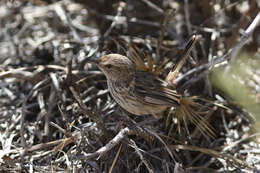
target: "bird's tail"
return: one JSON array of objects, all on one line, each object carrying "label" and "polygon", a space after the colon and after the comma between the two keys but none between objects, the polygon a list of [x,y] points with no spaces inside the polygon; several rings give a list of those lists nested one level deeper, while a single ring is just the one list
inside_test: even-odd
[{"label": "bird's tail", "polygon": [[[211,127],[206,118],[202,117],[202,113],[198,111],[196,111],[200,108],[205,107],[196,101],[197,97],[182,97],[179,102],[180,104],[181,105],[177,107],[175,111],[175,116],[179,122],[183,121],[184,123],[185,128],[190,135],[196,134],[197,133],[190,134],[188,128],[188,123],[189,121],[194,124],[199,131],[205,136],[208,136],[214,138],[215,136],[215,134],[212,127]],[[180,133],[180,123],[178,123],[178,130]]]}]

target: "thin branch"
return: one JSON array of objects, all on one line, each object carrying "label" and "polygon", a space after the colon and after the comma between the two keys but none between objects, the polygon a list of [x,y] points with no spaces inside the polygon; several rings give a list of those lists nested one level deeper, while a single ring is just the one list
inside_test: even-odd
[{"label": "thin branch", "polygon": [[239,51],[245,44],[247,40],[257,26],[259,25],[260,21],[260,12],[259,12],[253,21],[246,30],[240,42],[238,43],[224,55],[218,58],[213,59],[212,61],[205,64],[203,64],[190,70],[181,76],[176,78],[173,82],[178,83],[186,77],[201,70],[205,69],[209,70],[209,66],[210,67],[223,62],[227,60],[230,55],[232,56],[231,59],[231,63],[237,55]]},{"label": "thin branch", "polygon": [[165,13],[163,12],[165,11],[150,1],[148,0],[140,0],[142,1],[146,4],[151,8],[155,10],[161,14]]},{"label": "thin branch", "polygon": [[102,39],[107,38],[111,32],[114,27],[120,22],[118,22],[119,20],[119,16],[121,16],[123,10],[126,6],[127,5],[123,2],[120,2],[118,7],[116,17],[115,15],[112,23],[108,29],[103,35],[104,36],[100,38]]},{"label": "thin branch", "polygon": [[122,144],[121,144],[114,159],[108,173],[112,173],[114,167],[117,161],[122,148]]},{"label": "thin branch", "polygon": [[173,10],[170,10],[166,12],[161,28],[160,33],[160,35],[157,41],[156,57],[156,62],[154,63],[158,64],[160,62],[161,58],[160,53],[161,47],[165,33],[170,20],[171,20],[171,18],[173,14]]},{"label": "thin branch", "polygon": [[50,80],[46,79],[44,80],[43,80],[38,83],[34,86],[30,92],[26,97],[23,102],[22,107],[22,114],[20,122],[21,128],[20,126],[20,130],[21,144],[22,146],[25,150],[26,152],[27,146],[26,141],[24,137],[25,122],[26,112],[26,104],[34,92],[35,91],[41,87],[41,86],[47,82],[50,82],[48,81]]},{"label": "thin branch", "polygon": [[239,43],[234,47],[232,52],[230,61],[230,65],[234,62],[235,58],[238,54],[241,48],[245,45],[247,40],[248,40],[250,36],[258,25],[259,25],[260,21],[260,12],[259,12],[253,21],[246,30],[243,35]]},{"label": "thin branch", "polygon": [[89,159],[100,156],[108,152],[109,151],[118,144],[119,144],[119,142],[127,136],[135,133],[135,131],[133,130],[131,130],[127,127],[123,129],[110,141],[104,146],[99,149],[95,152],[93,153],[89,153],[84,156],[84,159]]},{"label": "thin branch", "polygon": [[78,103],[80,107],[84,114],[88,115],[89,117],[90,118],[96,122],[98,127],[106,137],[110,136],[110,134],[108,133],[106,128],[105,127],[103,120],[95,115],[90,111],[88,110],[86,105],[85,105],[80,97],[74,88],[75,87],[70,86],[72,87],[69,87],[69,88],[72,93],[74,97]]},{"label": "thin branch", "polygon": [[[118,16],[117,19],[118,23],[122,23],[129,22],[139,24],[146,25],[158,28],[162,27],[161,26],[160,24],[146,20],[136,19],[138,18],[132,17],[122,16]],[[108,20],[114,21],[115,16],[110,15],[106,15],[100,14],[96,11],[92,9],[87,6],[86,5],[87,10],[91,13],[97,16],[105,19]]]},{"label": "thin branch", "polygon": [[[189,5],[188,0],[184,0],[184,6],[185,20],[187,27],[187,28],[189,35],[190,35],[194,34],[192,32],[192,26],[190,20]],[[197,55],[197,51],[194,49],[192,49],[192,53],[197,63],[198,58]]]},{"label": "thin branch", "polygon": [[154,173],[155,172],[154,169],[149,161],[146,160],[143,155],[140,151],[140,150],[136,144],[133,140],[131,140],[129,141],[132,147],[133,147],[140,158],[142,162],[143,162],[147,169],[148,169],[149,173]]}]

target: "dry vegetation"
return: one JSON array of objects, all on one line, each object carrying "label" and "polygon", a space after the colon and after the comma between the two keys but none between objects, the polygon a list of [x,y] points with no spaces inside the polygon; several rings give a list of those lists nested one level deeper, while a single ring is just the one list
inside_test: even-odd
[{"label": "dry vegetation", "polygon": [[[184,172],[260,172],[260,135],[255,129],[259,126],[253,126],[254,117],[259,124],[260,105],[260,65],[259,61],[260,27],[259,1],[200,0],[196,1],[150,0],[77,0],[73,1],[65,0],[60,1],[42,0],[1,0],[0,5],[0,123],[0,172],[7,172],[127,172],[171,173]],[[178,91],[187,96],[199,96],[197,102],[205,106],[196,108],[214,130],[215,138],[202,135],[194,124],[181,122],[174,109],[164,112],[162,119],[158,120],[149,115],[137,117],[126,113],[113,101],[107,89],[105,77],[98,68],[86,62],[89,57],[94,58],[113,52],[137,58],[140,68],[152,71],[164,79],[182,56],[184,47],[192,34],[196,34],[199,38],[187,61],[174,82]],[[243,60],[238,57],[243,51]],[[245,100],[248,96],[251,100]],[[241,100],[246,103],[245,107]]]}]

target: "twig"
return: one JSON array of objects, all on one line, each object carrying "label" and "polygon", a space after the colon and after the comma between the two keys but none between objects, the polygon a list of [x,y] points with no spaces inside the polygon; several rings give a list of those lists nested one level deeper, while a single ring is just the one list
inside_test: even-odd
[{"label": "twig", "polygon": [[192,29],[190,21],[190,17],[189,8],[188,0],[184,0],[184,6],[185,20],[187,27],[187,29],[190,36],[192,33]]},{"label": "twig", "polygon": [[133,130],[131,130],[127,127],[121,130],[120,131],[111,141],[104,146],[97,150],[97,151],[93,153],[89,153],[84,156],[84,159],[89,159],[100,156],[104,154],[109,151],[118,144],[121,140],[127,136],[135,133],[135,131]]},{"label": "twig", "polygon": [[172,159],[173,159],[174,163],[176,163],[176,162],[170,149],[168,146],[161,137],[151,130],[150,130],[146,128],[145,131],[146,131],[151,134],[151,135],[156,137],[164,146],[167,151]]},{"label": "twig", "polygon": [[230,50],[228,53],[219,58],[213,59],[212,62],[209,62],[205,64],[203,64],[192,69],[187,72],[181,76],[176,78],[174,81],[174,83],[178,83],[186,77],[194,73],[199,71],[210,67],[211,66],[213,66],[222,62],[228,59],[226,58],[229,56],[230,56],[232,51]]},{"label": "twig", "polygon": [[108,133],[106,128],[105,127],[104,122],[100,118],[95,115],[90,111],[88,110],[86,106],[83,102],[78,94],[74,88],[75,87],[70,86],[72,87],[69,87],[69,88],[72,93],[74,97],[78,103],[81,109],[84,113],[85,114],[87,115],[93,120],[97,123],[97,125],[102,132],[106,137],[110,136],[110,133]]},{"label": "twig", "polygon": [[50,122],[50,125],[54,127],[64,134],[67,135],[68,134],[65,129],[64,129],[60,126],[57,124],[53,122]]},{"label": "twig", "polygon": [[253,21],[246,30],[243,35],[239,43],[234,47],[233,48],[233,49],[230,60],[230,65],[234,62],[235,58],[239,52],[242,47],[243,47],[250,36],[253,32],[256,27],[260,24],[260,12],[259,12],[256,17],[255,17]]},{"label": "twig", "polygon": [[[24,67],[23,67],[15,69],[11,69],[7,71],[0,72],[0,80],[7,78],[16,78],[20,80],[32,81],[39,73],[44,71],[45,70],[53,69],[58,70],[66,71],[66,68],[61,66],[55,65],[48,65],[42,66],[44,65],[38,65],[40,66]],[[29,72],[32,70],[34,70],[33,72]]]},{"label": "twig", "polygon": [[46,79],[39,82],[39,83],[34,86],[30,92],[26,97],[23,102],[22,107],[22,116],[20,122],[21,128],[20,130],[21,144],[23,147],[24,148],[25,148],[26,150],[27,146],[24,136],[24,127],[25,129],[24,125],[25,127],[24,123],[26,114],[26,104],[29,99],[35,90],[37,90],[40,86],[49,81],[50,80]]},{"label": "twig", "polygon": [[49,133],[49,126],[50,118],[52,114],[54,107],[58,106],[57,105],[56,102],[57,104],[57,90],[56,92],[54,88],[53,90],[53,86],[51,86],[51,91],[49,92],[51,92],[47,102],[48,104],[47,114],[46,114],[44,118],[45,118],[44,131],[44,135],[48,135]]},{"label": "twig", "polygon": [[[74,133],[73,133],[70,137],[62,139],[59,139],[54,141],[38,144],[34,145],[29,148],[20,148],[9,150],[8,152],[4,153],[5,155],[13,153],[17,154],[16,153],[32,152],[41,150],[54,146],[56,146],[62,143],[66,143],[68,146],[68,144],[73,142],[82,135],[81,134],[80,132],[76,132]],[[50,151],[53,152],[57,151],[57,147],[55,147],[55,148]]]},{"label": "twig", "polygon": [[222,149],[222,152],[229,151],[240,143],[255,137],[258,136],[260,136],[260,132],[256,133],[246,137],[234,142],[234,143],[228,145]]},{"label": "twig", "polygon": [[[110,26],[103,35],[102,34],[98,40],[97,44],[97,48],[95,50],[88,52],[90,53],[86,56],[89,57],[93,56],[95,52],[99,49],[99,43],[101,42],[108,37],[114,27],[119,24],[122,23],[122,20],[120,20],[120,16],[122,15],[122,12],[126,5],[124,2],[120,2],[118,7],[116,16],[113,16],[112,22],[113,21]],[[82,64],[86,64],[84,63],[89,59],[85,59],[82,63]],[[89,8],[88,10],[90,10]],[[97,14],[96,12],[95,14]]]},{"label": "twig", "polygon": [[122,144],[121,144],[114,159],[110,168],[109,172],[107,173],[112,173],[114,167],[117,161],[122,148]]},{"label": "twig", "polygon": [[233,45],[230,44],[234,43],[239,33],[239,29],[242,28],[243,24],[247,21],[248,16],[250,12],[251,11],[253,10],[256,5],[257,7],[256,0],[251,0],[250,3],[250,4],[249,8],[245,11],[244,11],[240,20],[238,24],[233,28],[232,29],[232,35],[229,41],[228,41],[229,43],[227,44],[227,48],[229,48]]},{"label": "twig", "polygon": [[108,29],[103,35],[104,36],[99,39],[102,39],[107,38],[111,32],[112,30],[116,25],[117,23],[118,25],[119,17],[120,15],[121,17],[122,12],[126,5],[124,2],[120,2],[118,7],[116,16],[114,17],[113,21]]},{"label": "twig", "polygon": [[69,27],[72,32],[72,34],[75,40],[82,44],[83,46],[84,44],[84,50],[88,52],[92,49],[91,47],[85,44],[83,38],[79,35],[77,31],[74,27],[71,20],[70,16],[67,14],[70,14],[66,12],[66,6],[63,4],[58,4],[54,7],[56,7],[55,10],[58,15],[63,22],[64,20]]},{"label": "twig", "polygon": [[[196,147],[197,146],[181,145],[175,145],[173,146],[175,149],[191,151],[195,151],[199,152],[212,156],[219,158],[221,158],[225,160],[232,161],[237,165],[244,166],[248,168],[252,168],[252,165],[250,165],[247,163],[246,163],[239,159],[234,156],[228,154],[219,152],[212,149]],[[223,148],[222,151],[223,152]],[[259,133],[258,134],[259,136]]]},{"label": "twig", "polygon": [[165,33],[166,29],[167,29],[167,25],[168,25],[173,13],[173,10],[170,10],[166,12],[161,28],[160,33],[160,35],[157,41],[156,57],[156,62],[154,63],[158,64],[160,61],[161,60],[160,51],[162,43]]},{"label": "twig", "polygon": [[[194,34],[192,33],[192,29],[190,19],[189,7],[188,0],[184,0],[184,5],[185,19],[187,27],[187,28],[189,35],[190,35]],[[192,49],[192,52],[194,59],[195,57],[196,63],[198,59],[196,50],[194,49]]]},{"label": "twig", "polygon": [[[146,25],[158,28],[162,27],[161,26],[161,25],[157,23],[145,20],[138,19],[134,17],[130,18],[125,16],[118,16],[117,19],[118,22],[121,23],[129,22],[139,24]],[[99,17],[101,17],[107,20],[115,21],[114,20],[114,16],[110,15],[104,15],[100,14],[92,9],[86,6],[86,7],[90,13],[91,13]]]},{"label": "twig", "polygon": [[[209,62],[205,64],[203,64],[190,70],[181,76],[176,78],[174,81],[176,83],[178,83],[186,77],[192,74],[201,70],[205,69],[209,70],[208,68],[215,65],[223,62],[229,59],[226,58],[233,54],[233,55],[235,58],[238,53],[238,52],[245,43],[248,38],[252,33],[257,26],[258,26],[260,19],[260,13],[258,13],[258,14],[250,25],[247,29],[243,37],[239,43],[238,43],[224,55],[218,58],[213,59],[212,62]],[[234,54],[232,53],[235,51],[236,51]]]},{"label": "twig", "polygon": [[151,163],[148,163],[150,162],[146,160],[140,151],[140,150],[134,141],[130,139],[129,142],[133,148],[134,148],[136,152],[139,156],[141,160],[144,164],[148,170],[149,172],[150,173],[154,173],[155,172],[153,167],[152,167]]},{"label": "twig", "polygon": [[163,14],[164,10],[163,12],[163,9],[162,9],[150,1],[148,0],[140,0],[142,1],[150,7],[155,10],[161,14]]},{"label": "twig", "polygon": [[203,78],[206,74],[204,73],[208,73],[208,71],[204,71],[200,73],[199,72],[198,76],[193,76],[186,81],[185,80],[184,84],[181,85],[179,89],[180,91],[184,91],[191,83],[196,83],[194,82],[198,81]]}]

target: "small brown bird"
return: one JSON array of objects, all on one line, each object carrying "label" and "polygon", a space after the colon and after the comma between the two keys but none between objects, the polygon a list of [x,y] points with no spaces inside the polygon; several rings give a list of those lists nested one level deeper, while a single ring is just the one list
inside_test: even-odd
[{"label": "small brown bird", "polygon": [[129,112],[136,115],[143,115],[150,114],[154,115],[163,111],[168,107],[175,106],[173,107],[179,106],[179,102],[181,95],[177,94],[176,90],[173,90],[168,87],[168,83],[162,80],[153,74],[149,72],[142,71],[136,70],[135,65],[130,59],[124,56],[117,54],[111,54],[103,56],[99,60],[98,65],[105,75],[107,79],[108,88],[112,96],[120,106]]},{"label": "small brown bird", "polygon": [[[192,121],[202,132],[204,131],[212,133],[211,129],[207,126],[207,122],[195,112],[191,107],[195,104],[191,98],[183,98],[182,95],[178,94],[177,91],[170,86],[169,83],[161,79],[152,73],[150,72],[138,70],[135,63],[131,61],[128,57],[118,54],[109,54],[104,56],[103,56],[97,61],[94,60],[98,66],[103,72],[107,79],[108,88],[112,96],[119,105],[127,111],[135,115],[144,115],[151,114],[158,118],[158,113],[163,112],[166,108],[173,107],[178,108],[179,113],[182,114],[184,120],[188,119]],[[172,80],[183,64],[185,59],[188,55],[182,59],[170,76],[167,77],[167,81]],[[186,47],[190,52],[190,48],[194,45],[194,40],[188,43]]]}]

